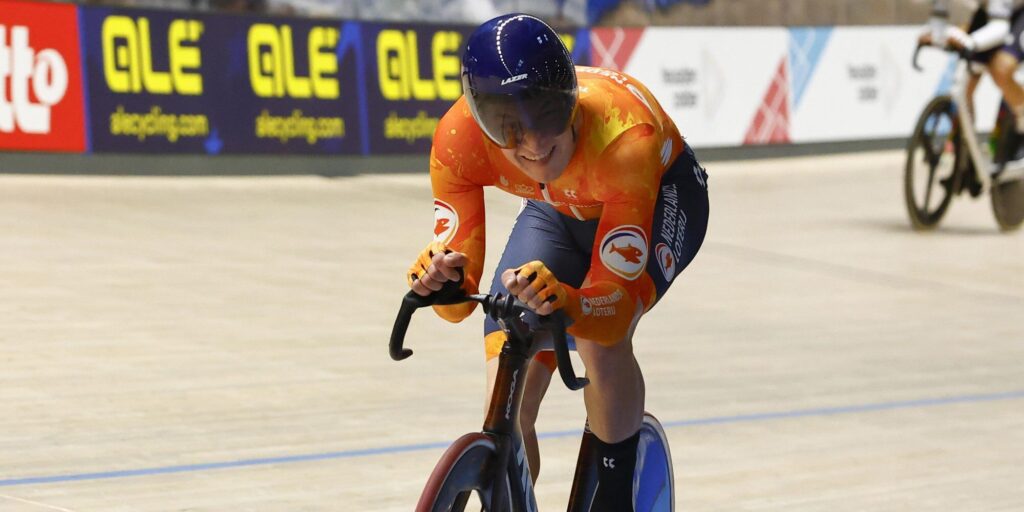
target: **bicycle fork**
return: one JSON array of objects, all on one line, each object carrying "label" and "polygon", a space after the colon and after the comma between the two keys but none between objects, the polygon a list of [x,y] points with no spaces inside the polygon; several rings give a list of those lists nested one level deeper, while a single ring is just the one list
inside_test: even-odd
[{"label": "bicycle fork", "polygon": [[499,366],[492,396],[483,431],[494,438],[498,456],[492,475],[492,507],[493,511],[522,512],[538,512],[529,464],[519,422],[519,415],[529,359],[529,355],[506,344],[499,359]]}]

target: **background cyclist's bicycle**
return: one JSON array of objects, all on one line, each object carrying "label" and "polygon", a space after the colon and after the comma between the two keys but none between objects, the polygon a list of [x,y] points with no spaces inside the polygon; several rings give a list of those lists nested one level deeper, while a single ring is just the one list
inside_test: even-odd
[{"label": "background cyclist's bicycle", "polygon": [[[993,213],[1000,228],[1005,231],[1017,230],[1024,221],[1024,169],[1006,164],[1021,141],[1016,129],[1014,117],[1005,102],[1001,102],[995,128],[987,144],[982,144],[976,131],[965,86],[969,71],[968,52],[960,51],[951,94],[936,96],[923,110],[908,144],[904,180],[904,197],[909,217],[914,229],[925,230],[935,228],[946,213],[953,197],[967,192],[971,197],[978,198],[988,191],[991,197]],[[920,70],[916,59],[923,46],[919,45],[914,54],[914,68]]]}]

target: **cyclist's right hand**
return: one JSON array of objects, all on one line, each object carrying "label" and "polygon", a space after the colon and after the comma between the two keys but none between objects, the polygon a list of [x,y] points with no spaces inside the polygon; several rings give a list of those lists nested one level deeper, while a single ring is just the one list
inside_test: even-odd
[{"label": "cyclist's right hand", "polygon": [[468,261],[467,256],[462,253],[451,251],[444,243],[435,241],[428,245],[420,254],[409,270],[407,277],[410,288],[417,294],[421,296],[426,296],[435,291],[439,291],[445,282],[460,280],[459,268],[464,267]]}]

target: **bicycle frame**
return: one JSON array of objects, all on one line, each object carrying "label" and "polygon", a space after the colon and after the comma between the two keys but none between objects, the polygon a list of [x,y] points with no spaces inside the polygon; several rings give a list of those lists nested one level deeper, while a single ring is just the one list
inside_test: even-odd
[{"label": "bicycle frame", "polygon": [[[536,499],[534,494],[532,476],[526,456],[525,446],[519,423],[519,412],[522,401],[524,388],[523,383],[528,365],[534,352],[529,349],[529,341],[524,348],[523,340],[514,340],[511,334],[499,357],[499,366],[489,408],[484,421],[483,432],[493,438],[498,452],[498,457],[492,478],[509,478],[508,486],[493,486],[498,491],[491,500],[500,504],[507,500],[512,510],[537,511]],[[506,488],[511,490],[511,496],[507,497],[500,495]],[[513,479],[513,474],[519,478]]]},{"label": "bicycle frame", "polygon": [[993,156],[980,144],[970,108],[970,100],[967,96],[967,85],[970,75],[970,63],[964,58],[959,58],[950,94],[956,109],[962,132],[962,143],[966,145],[975,176],[982,186],[982,190],[986,193],[990,190],[992,182],[991,177],[996,167]]},{"label": "bicycle frame", "polygon": [[[499,356],[499,366],[482,432],[493,440],[497,454],[490,468],[491,510],[537,512],[537,506],[533,483],[519,422],[519,413],[523,397],[523,383],[529,363],[539,350],[532,331],[520,317],[527,307],[512,297],[497,295],[466,295],[459,291],[457,282],[451,282],[444,289],[428,297],[421,297],[410,291],[405,297],[393,329],[390,345],[392,359],[401,360],[411,356],[413,351],[403,348],[405,334],[415,309],[437,304],[451,304],[469,301],[479,302],[488,315],[495,319],[509,337]],[[551,316],[542,318],[542,327],[551,334],[560,374],[566,386],[573,390],[579,390],[589,382],[576,376],[570,362],[563,315],[557,312]],[[508,485],[494,485],[504,479]]]}]

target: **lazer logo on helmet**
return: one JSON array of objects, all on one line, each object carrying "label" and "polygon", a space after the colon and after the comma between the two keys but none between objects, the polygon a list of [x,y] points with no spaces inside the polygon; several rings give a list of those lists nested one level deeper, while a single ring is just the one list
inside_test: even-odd
[{"label": "lazer logo on helmet", "polygon": [[519,81],[528,78],[527,72],[522,74],[518,75],[502,80],[501,85],[505,85]]},{"label": "lazer logo on helmet", "polygon": [[[59,51],[49,48],[36,52],[29,44],[29,28],[24,26],[10,26],[10,46],[6,45],[7,26],[0,25],[0,132],[11,133],[17,128],[28,134],[45,134],[51,132],[51,108],[62,100],[69,86],[68,68]],[[10,92],[5,87],[9,76]]]}]

